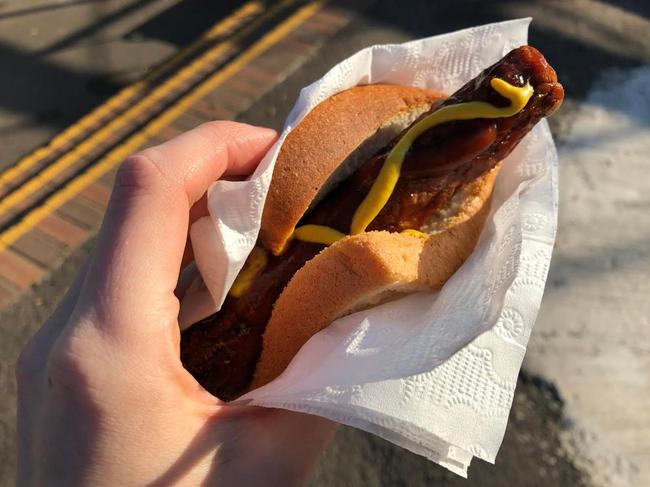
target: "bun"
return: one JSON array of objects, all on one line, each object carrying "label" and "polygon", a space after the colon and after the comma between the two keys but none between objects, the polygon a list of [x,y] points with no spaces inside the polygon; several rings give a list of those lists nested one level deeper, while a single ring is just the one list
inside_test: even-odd
[{"label": "bun", "polygon": [[259,238],[262,244],[274,254],[278,254],[284,247],[301,217],[335,185],[349,175],[378,150],[389,142],[422,113],[430,109],[432,104],[446,97],[442,94],[418,88],[381,84],[354,87],[334,95],[318,105],[293,129],[284,142],[274,168],[273,179],[264,207]]},{"label": "bun", "polygon": [[264,385],[281,374],[302,346],[315,334],[340,317],[388,301],[406,293],[440,288],[471,254],[477,242],[489,211],[489,202],[499,165],[460,189],[437,218],[420,229],[427,232],[424,237],[386,232],[370,232],[347,237],[326,248],[297,272],[289,282],[275,304],[272,316],[265,330],[261,355],[257,365],[251,389]]}]

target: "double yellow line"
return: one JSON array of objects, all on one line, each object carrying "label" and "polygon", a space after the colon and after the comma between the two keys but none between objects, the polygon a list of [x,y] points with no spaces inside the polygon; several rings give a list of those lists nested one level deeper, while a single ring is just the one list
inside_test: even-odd
[{"label": "double yellow line", "polygon": [[[225,41],[208,51],[156,88],[148,95],[88,137],[21,186],[4,197],[0,203],[0,213],[7,211],[19,202],[45,185],[108,139],[117,132],[136,120],[145,112],[153,107],[172,92],[182,87],[187,81],[195,76],[203,69],[222,55],[235,47],[237,42],[253,31],[274,13],[272,8],[263,16],[250,23],[229,40]],[[235,25],[236,19],[232,16],[216,26],[214,30],[217,35],[224,33]],[[245,11],[250,10],[258,3],[254,2],[243,7]],[[71,139],[70,135],[62,138],[58,144],[64,144]],[[275,11],[292,1],[288,0],[277,5]],[[29,165],[24,162],[20,167],[25,168],[37,163],[29,161]],[[73,127],[72,134],[76,133],[79,128]]]},{"label": "double yellow line", "polygon": [[[187,110],[197,101],[235,74],[251,61],[260,55],[321,9],[326,0],[320,0],[305,5],[299,9],[228,64],[200,84],[191,92],[183,97],[102,158],[88,170],[49,197],[43,204],[30,212],[17,224],[0,234],[0,249],[6,248],[27,232],[45,217],[64,204],[93,182],[118,165],[127,157],[145,143],[155,134]],[[64,169],[55,165],[63,161],[69,165],[74,150],[43,171],[48,178]],[[267,11],[269,16],[293,2],[290,0],[285,0]],[[221,52],[234,46],[237,41],[234,37],[214,50]],[[256,28],[264,20],[260,19],[249,25],[247,33]],[[31,182],[18,190],[27,193],[31,191],[26,189]],[[184,80],[191,75],[180,72],[177,76],[182,76]],[[38,186],[45,184],[38,179],[33,186],[40,182]],[[214,54],[207,53],[203,56],[214,56]],[[195,66],[198,61],[184,69]],[[1,209],[6,202],[3,201],[0,205]],[[242,34],[238,39],[247,34]],[[80,157],[76,153],[74,157]],[[47,171],[54,166],[53,170]]]},{"label": "double yellow line", "polygon": [[[142,79],[130,85],[123,89],[100,106],[54,137],[45,147],[41,147],[22,159],[16,164],[0,174],[0,188],[22,176],[45,158],[50,156],[66,146],[76,138],[95,126],[104,119],[110,117],[112,112],[121,108],[133,99],[159,76],[166,72],[174,65],[179,63],[190,56],[201,47],[227,33],[249,18],[260,13],[264,10],[264,6],[260,1],[256,0],[246,3],[227,18],[216,24],[197,39],[150,72]],[[110,125],[110,130],[106,127],[92,139],[94,143],[105,140],[111,131],[126,124],[148,107],[150,103],[139,102],[134,105],[129,112],[114,118]],[[169,83],[167,89],[171,88]]]}]

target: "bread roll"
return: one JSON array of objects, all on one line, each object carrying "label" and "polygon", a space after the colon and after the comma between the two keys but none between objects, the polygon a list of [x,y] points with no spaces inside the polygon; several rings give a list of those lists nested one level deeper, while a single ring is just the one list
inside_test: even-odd
[{"label": "bread roll", "polygon": [[[309,338],[338,318],[411,292],[440,288],[470,255],[477,242],[489,209],[489,202],[499,165],[480,177],[462,186],[444,208],[420,229],[422,236],[381,231],[349,236],[326,248],[301,268],[289,282],[277,301],[263,337],[263,347],[250,388],[260,387],[278,377]],[[334,96],[317,106],[288,136],[278,158],[269,195],[265,206],[260,237],[265,246],[276,253],[282,249],[301,217],[327,191],[385,145],[436,101],[442,99],[440,94],[414,88],[385,85],[370,85],[351,89]]]},{"label": "bread roll", "polygon": [[388,143],[423,112],[427,111],[436,100],[442,100],[446,95],[418,88],[381,84],[374,84],[355,87],[332,96],[315,107],[286,138],[275,165],[272,181],[264,207],[259,239],[265,248],[275,254],[282,250],[302,216],[312,207],[336,184],[354,171],[378,150]]}]

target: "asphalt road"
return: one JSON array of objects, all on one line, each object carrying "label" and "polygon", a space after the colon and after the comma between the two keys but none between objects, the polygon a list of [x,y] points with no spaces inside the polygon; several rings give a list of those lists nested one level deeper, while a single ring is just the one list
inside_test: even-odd
[{"label": "asphalt road", "polygon": [[147,71],[189,43],[244,1],[238,0],[185,0],[7,0],[0,2],[0,73],[12,73],[0,78],[0,168],[6,167],[37,146],[45,142],[125,86],[142,77]]},{"label": "asphalt road", "polygon": [[[315,474],[313,485],[635,485],[650,485],[647,459],[650,455],[649,381],[650,359],[650,310],[647,303],[650,278],[650,205],[647,172],[650,102],[650,5],[641,1],[494,1],[395,2],[377,1],[301,69],[240,117],[243,121],[280,128],[299,90],[345,56],[369,44],[400,41],[501,19],[532,15],[531,43],[542,50],[556,67],[568,93],[564,109],[551,121],[561,155],[561,198],[559,235],[545,299],[531,342],[497,467],[476,461],[470,469],[470,481],[463,481],[433,464],[369,435],[346,427],[340,431]],[[7,153],[16,158],[108,95],[149,63],[147,43],[151,43],[151,63],[177,48],[174,43],[141,29],[135,39],[142,43],[141,66],[120,71],[116,64],[103,67],[113,81],[103,85],[106,95],[89,94],[87,79],[100,70],[92,63],[77,59],[84,82],[55,85],[69,103],[60,103],[56,119],[33,117],[18,98],[30,96],[18,85],[12,87],[17,101],[2,102],[6,85],[0,85],[0,143],[13,140]],[[0,485],[10,485],[13,469],[13,361],[24,342],[52,308],[91,249],[89,244],[41,285],[0,316],[4,338],[0,341],[0,389],[4,398],[0,405]],[[138,20],[143,25],[154,25],[175,2],[143,2],[152,11]],[[82,37],[60,48],[63,52],[75,46],[82,52],[90,46]],[[45,17],[33,21],[41,34],[51,28]],[[112,32],[130,31],[120,21],[103,27]],[[9,49],[0,47],[0,66],[7,62]],[[0,9],[0,39],[6,39],[5,22]],[[206,2],[187,2],[212,14]],[[134,2],[89,2],[127,6]],[[24,75],[34,90],[33,72]],[[79,20],[76,29],[93,25]],[[28,63],[14,48],[15,59]],[[126,42],[116,33],[112,42]],[[51,92],[43,101],[53,104]]]}]

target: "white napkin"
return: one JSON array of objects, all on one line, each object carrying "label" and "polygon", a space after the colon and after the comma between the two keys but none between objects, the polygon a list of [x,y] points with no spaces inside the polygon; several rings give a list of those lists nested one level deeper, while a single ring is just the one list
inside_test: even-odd
[{"label": "white napkin", "polygon": [[[472,256],[438,293],[419,293],[339,320],[312,338],[300,351],[284,374],[273,382],[236,401],[315,414],[366,430],[434,461],[465,477],[473,455],[493,463],[503,437],[519,370],[542,297],[556,231],[557,207],[557,156],[547,123],[542,121],[505,162],[495,185],[491,215]],[[526,43],[529,18],[481,26],[398,45],[378,45],[362,50],[331,69],[323,78],[302,90],[281,137],[248,182],[216,182],[208,194],[210,216],[196,222],[190,231],[197,265],[206,285],[196,280],[181,307],[181,321],[185,326],[217,309],[256,241],[263,204],[278,150],[287,134],[315,106],[330,95],[358,84],[382,82],[419,86],[451,93],[514,48]]]}]

